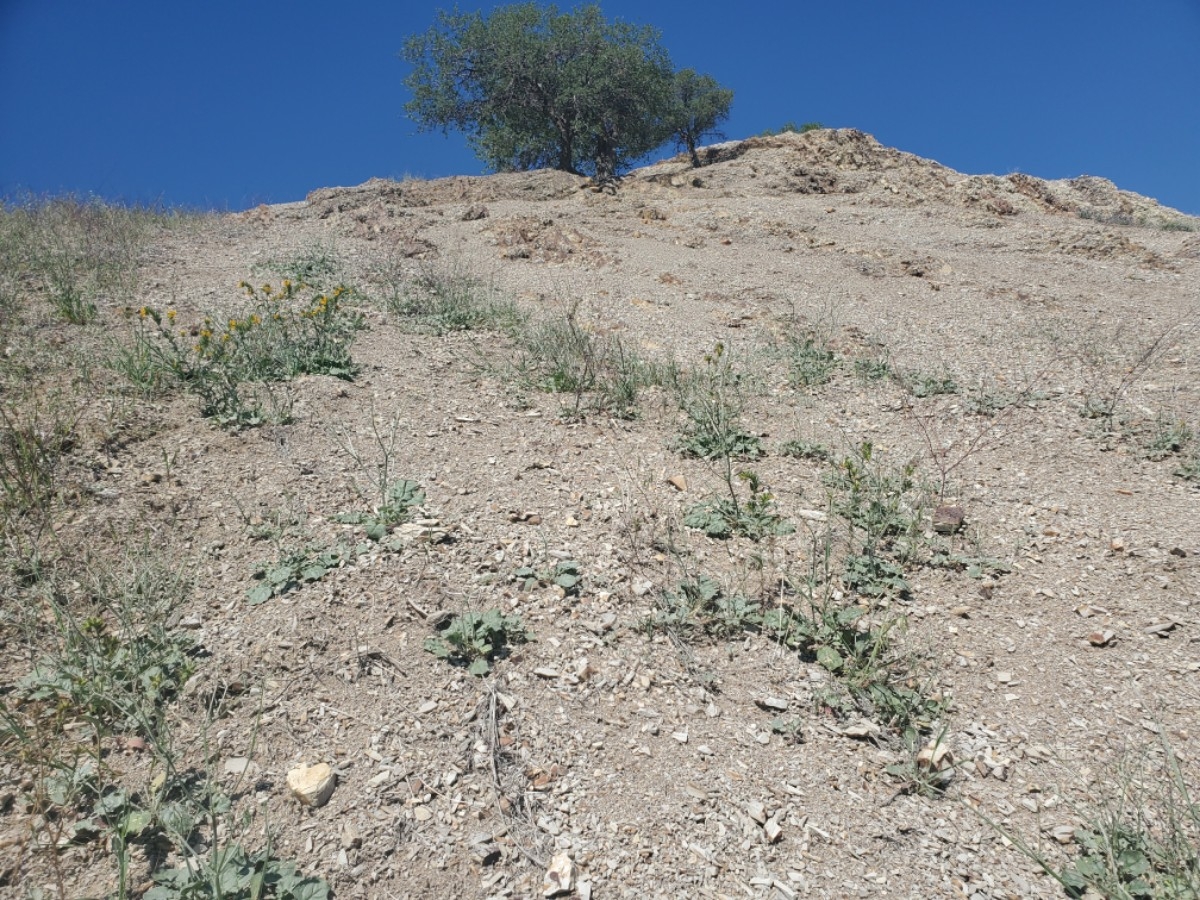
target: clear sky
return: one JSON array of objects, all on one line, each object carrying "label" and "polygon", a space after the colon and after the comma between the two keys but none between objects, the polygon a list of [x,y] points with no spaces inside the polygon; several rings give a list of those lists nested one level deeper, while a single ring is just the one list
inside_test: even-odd
[{"label": "clear sky", "polygon": [[[403,112],[405,64],[397,56],[406,35],[428,29],[440,4],[407,0],[198,0],[0,0],[0,194],[73,192],[120,200],[232,209],[301,199],[313,188],[361,183],[371,177],[431,177],[482,172],[461,135],[419,134]],[[880,0],[760,3],[609,0],[601,5],[608,16],[656,26],[676,66],[708,72],[736,93],[727,136],[744,137],[789,120],[863,129],[889,144],[968,173],[1024,172],[1046,178],[1097,175],[1192,214],[1200,214],[1200,0]],[[463,0],[461,10],[493,8]]]}]

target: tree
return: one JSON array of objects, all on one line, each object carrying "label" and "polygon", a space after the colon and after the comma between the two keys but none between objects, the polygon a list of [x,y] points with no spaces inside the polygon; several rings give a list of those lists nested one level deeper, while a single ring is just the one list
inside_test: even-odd
[{"label": "tree", "polygon": [[509,171],[549,166],[605,181],[676,134],[678,109],[673,68],[654,28],[606,20],[596,4],[561,14],[555,6],[522,3],[498,8],[489,15],[440,11],[432,28],[408,39],[401,56],[414,67],[405,82],[413,95],[405,108],[422,130],[464,130],[477,154],[494,170]]},{"label": "tree", "polygon": [[723,88],[709,75],[701,75],[690,69],[684,69],[674,73],[671,124],[673,134],[677,147],[686,148],[690,156],[693,167],[699,167],[701,162],[697,153],[697,144],[706,137],[725,137],[716,126],[728,118],[734,92]]}]

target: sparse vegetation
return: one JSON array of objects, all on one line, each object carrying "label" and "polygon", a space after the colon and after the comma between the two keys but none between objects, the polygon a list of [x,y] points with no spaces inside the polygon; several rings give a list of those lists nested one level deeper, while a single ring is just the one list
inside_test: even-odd
[{"label": "sparse vegetation", "polygon": [[267,283],[258,287],[241,282],[247,303],[244,309],[228,318],[209,315],[190,325],[180,322],[176,310],[161,311],[151,307],[140,307],[132,339],[133,348],[114,361],[135,386],[145,390],[169,378],[200,398],[202,414],[227,427],[251,427],[267,422],[284,423],[291,419],[290,395],[272,388],[303,374],[321,374],[350,380],[357,371],[349,352],[357,331],[363,327],[361,317],[345,306],[347,289],[340,286],[325,294],[286,279],[277,287]]},{"label": "sparse vegetation", "polygon": [[710,537],[719,538],[743,536],[757,542],[773,535],[790,534],[796,529],[780,515],[773,497],[761,483],[757,474],[750,471],[738,471],[736,478],[745,485],[747,494],[743,499],[734,487],[728,496],[703,501],[690,509],[683,518],[684,525],[701,531]]},{"label": "sparse vegetation", "polygon": [[488,674],[495,659],[506,655],[511,645],[527,641],[529,637],[519,616],[502,614],[499,610],[493,609],[482,613],[469,611],[454,617],[447,623],[438,636],[425,640],[425,649],[437,657],[465,667],[470,674],[480,676]]},{"label": "sparse vegetation", "polygon": [[515,334],[526,324],[527,318],[513,301],[494,286],[475,277],[459,266],[437,267],[430,265],[421,269],[415,277],[393,270],[382,270],[375,275],[384,309],[396,316],[407,327],[436,334],[464,331],[489,330]]}]

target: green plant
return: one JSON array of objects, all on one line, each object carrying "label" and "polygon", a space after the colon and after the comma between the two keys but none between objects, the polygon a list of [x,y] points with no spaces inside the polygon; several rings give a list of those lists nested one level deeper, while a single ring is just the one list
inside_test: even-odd
[{"label": "green plant", "polygon": [[925,797],[939,797],[944,795],[955,774],[954,758],[946,742],[946,734],[944,729],[922,746],[919,736],[911,732],[905,735],[907,755],[903,761],[885,766],[886,773],[900,782],[899,794],[914,794]]},{"label": "green plant", "polygon": [[894,596],[906,597],[910,591],[910,586],[905,578],[904,570],[898,565],[890,560],[874,554],[869,553],[860,555],[850,555],[845,559],[842,579],[845,586],[860,596],[875,598]]},{"label": "green plant", "polygon": [[386,267],[376,272],[375,278],[382,291],[381,302],[385,309],[413,329],[430,331],[439,335],[451,332],[482,330],[490,330],[516,334],[526,322],[527,318],[514,301],[492,284],[482,281],[460,267],[435,268],[427,265],[416,278],[409,278],[391,268]]},{"label": "green plant", "polygon": [[885,552],[895,552],[902,556],[910,555],[920,531],[921,502],[916,490],[915,465],[910,462],[893,469],[877,462],[873,444],[866,440],[840,461],[836,468],[824,476],[825,483],[830,490],[833,511],[844,518],[850,527],[852,540],[864,555],[872,556]]},{"label": "green plant", "polygon": [[[699,136],[684,116],[697,117],[702,126],[718,120],[696,99],[680,103],[672,65],[655,29],[605,19],[598,5],[586,5],[567,13],[528,2],[498,7],[489,14],[440,12],[432,29],[407,40],[402,54],[413,70],[405,81],[413,96],[405,107],[421,129],[464,130],[478,155],[490,166],[501,171],[550,167],[593,175],[599,183],[611,180],[626,166],[682,131]],[[716,110],[728,109],[722,93],[706,92],[700,96],[717,100]]]},{"label": "green plant", "polygon": [[734,371],[731,360],[723,343],[718,343],[704,357],[704,366],[678,386],[680,406],[688,420],[673,447],[684,455],[707,459],[725,460],[752,458],[763,455],[760,438],[750,434],[741,428],[740,417],[744,406],[740,384],[743,376]]},{"label": "green plant", "polygon": [[735,490],[730,496],[703,501],[690,509],[682,520],[685,526],[703,531],[708,536],[718,538],[745,536],[757,542],[770,535],[790,534],[796,529],[778,514],[774,498],[761,484],[756,473],[745,471],[737,472],[737,478],[746,484],[748,496],[740,500]]},{"label": "green plant", "polygon": [[520,583],[524,592],[528,592],[538,587],[552,584],[558,586],[568,595],[574,595],[578,593],[582,572],[580,564],[572,559],[559,561],[549,568],[540,570],[530,566],[523,566],[514,571],[513,578]]},{"label": "green plant", "polygon": [[321,550],[309,550],[287,553],[273,564],[260,562],[252,572],[252,577],[260,582],[247,592],[247,598],[250,604],[255,605],[297,589],[303,585],[321,580],[328,572],[351,563],[355,557],[353,551],[343,548]]},{"label": "green plant", "polygon": [[855,358],[853,362],[854,375],[862,382],[872,382],[895,377],[895,373],[887,356],[865,356]]},{"label": "green plant", "polygon": [[803,339],[791,338],[787,354],[791,384],[797,387],[812,387],[825,384],[831,380],[840,363],[836,354],[823,342],[819,342],[815,336],[807,335]]},{"label": "green plant", "polygon": [[425,649],[439,658],[446,659],[457,665],[465,665],[470,674],[480,676],[489,674],[493,660],[507,654],[509,645],[529,640],[519,615],[505,615],[495,608],[482,613],[471,611],[453,617],[438,636],[425,640]]},{"label": "green plant", "polygon": [[826,127],[822,123],[814,121],[804,123],[799,125],[793,121],[787,121],[779,129],[767,129],[760,133],[760,136],[766,137],[775,136],[786,133],[794,133],[801,134],[816,130],[820,130]]},{"label": "green plant", "polygon": [[1001,560],[989,557],[971,556],[948,551],[939,551],[932,554],[928,563],[931,567],[944,568],[956,571],[964,571],[969,577],[977,579],[987,576],[994,576],[1006,574],[1012,571],[1011,566]]},{"label": "green plant", "polygon": [[641,389],[661,382],[665,373],[645,361],[616,335],[600,333],[579,323],[578,304],[573,304],[561,315],[547,318],[533,324],[518,336],[520,355],[516,365],[524,380],[542,390],[574,396],[569,415],[576,418],[589,409],[604,411],[618,418],[634,418]]},{"label": "green plant", "polygon": [[1161,460],[1169,456],[1182,453],[1192,444],[1195,438],[1195,432],[1185,420],[1159,415],[1153,424],[1150,433],[1144,441],[1144,452],[1148,459]]},{"label": "green plant", "polygon": [[917,371],[903,372],[898,377],[900,384],[916,398],[926,398],[940,395],[955,394],[959,393],[959,386],[953,375],[947,372],[936,374]]},{"label": "green plant", "polygon": [[318,244],[314,244],[289,256],[273,258],[255,267],[255,273],[271,274],[277,278],[299,284],[315,287],[322,291],[331,291],[342,283],[344,267],[334,248]]},{"label": "green plant", "polygon": [[821,461],[828,461],[832,459],[832,453],[829,448],[819,443],[800,440],[791,440],[781,445],[779,450],[780,454],[789,457],[811,459]]},{"label": "green plant", "polygon": [[366,535],[373,541],[382,541],[393,526],[408,521],[414,509],[419,507],[425,502],[425,494],[418,483],[407,479],[402,479],[392,483],[386,487],[382,502],[369,512],[364,513],[360,512],[340,514],[334,517],[335,521],[351,524],[360,524],[366,526]]},{"label": "green plant", "polygon": [[779,605],[767,611],[761,618],[761,628],[785,645],[813,659],[829,673],[845,693],[830,688],[819,696],[822,705],[843,715],[862,713],[910,738],[930,728],[941,712],[941,703],[925,694],[923,687],[913,672],[915,665],[912,657],[894,650],[892,637],[906,627],[906,618],[894,615],[872,616],[864,606],[841,606],[832,594],[824,593],[819,599],[810,594],[806,605]]},{"label": "green plant", "polygon": [[1175,475],[1183,480],[1200,482],[1200,451],[1195,450],[1187,458],[1182,461],[1174,471]]},{"label": "green plant", "polygon": [[984,820],[1061,885],[1070,897],[1098,896],[1118,900],[1194,900],[1200,896],[1200,805],[1195,801],[1171,743],[1162,730],[1158,747],[1145,747],[1124,752],[1113,770],[1075,811],[1083,823],[1071,835],[1080,852],[1073,861],[1064,864],[1028,840],[983,815]]},{"label": "green plant", "polygon": [[286,279],[278,289],[267,283],[258,288],[242,281],[247,306],[241,313],[218,322],[211,315],[189,328],[181,327],[174,309],[164,314],[148,306],[137,310],[138,321],[127,358],[138,362],[125,371],[143,388],[158,374],[172,379],[200,398],[202,414],[230,427],[254,426],[273,419],[286,421],[290,416],[290,403],[280,404],[270,385],[304,374],[322,374],[349,380],[357,373],[349,352],[357,331],[364,327],[360,316],[343,306],[349,290],[340,286],[327,293],[319,293]]},{"label": "green plant", "polygon": [[661,592],[656,599],[657,608],[645,622],[647,630],[663,629],[673,634],[701,634],[709,637],[722,638],[732,637],[744,632],[758,630],[762,615],[760,605],[739,594],[727,594],[717,581],[706,575],[701,574],[679,583],[674,590]]},{"label": "green plant", "polygon": [[269,848],[249,855],[239,844],[231,844],[214,853],[201,865],[192,860],[180,867],[160,869],[153,874],[154,885],[144,895],[145,900],[260,900],[326,900],[333,895],[330,886],[321,878],[300,875],[295,863],[274,857]]}]

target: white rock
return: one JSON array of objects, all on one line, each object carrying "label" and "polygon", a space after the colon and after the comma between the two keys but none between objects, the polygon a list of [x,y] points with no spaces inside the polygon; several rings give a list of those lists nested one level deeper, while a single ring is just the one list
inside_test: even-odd
[{"label": "white rock", "polygon": [[553,897],[569,893],[574,890],[576,875],[576,867],[574,862],[566,852],[559,852],[552,857],[550,865],[542,884],[542,892],[544,897]]},{"label": "white rock", "polygon": [[320,763],[312,767],[302,764],[287,773],[287,783],[291,792],[304,805],[315,807],[323,806],[330,798],[336,785],[336,777],[328,764]]}]

